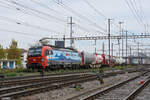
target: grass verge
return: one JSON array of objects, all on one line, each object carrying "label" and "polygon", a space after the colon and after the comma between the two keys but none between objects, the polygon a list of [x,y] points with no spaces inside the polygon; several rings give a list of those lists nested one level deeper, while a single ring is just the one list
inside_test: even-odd
[{"label": "grass verge", "polygon": [[[84,69],[75,69],[77,70],[73,69],[75,70],[67,69],[64,70],[64,69],[57,70],[46,72],[43,73],[46,74],[46,75],[49,74],[61,74],[65,73],[78,72],[91,72],[96,73],[100,71],[103,72],[111,70],[124,70],[122,69],[137,67],[135,66],[127,65],[129,66],[120,66],[110,67],[98,68]],[[38,75],[40,74],[37,70],[34,72],[32,72],[32,70],[21,68],[18,68],[14,69],[0,69],[0,75],[5,75],[3,76],[8,77],[23,76]]]}]

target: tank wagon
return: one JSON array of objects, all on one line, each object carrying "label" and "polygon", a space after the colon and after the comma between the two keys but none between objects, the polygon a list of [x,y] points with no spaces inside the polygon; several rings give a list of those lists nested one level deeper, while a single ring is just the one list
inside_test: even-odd
[{"label": "tank wagon", "polygon": [[50,45],[43,45],[45,46],[41,46],[33,47],[29,48],[28,54],[27,57],[27,68],[36,69],[49,69],[70,68],[74,69],[77,68],[87,68],[91,66],[95,61],[96,63],[96,58],[94,54],[92,54],[84,52],[80,52],[75,49],[69,48],[62,48]]}]

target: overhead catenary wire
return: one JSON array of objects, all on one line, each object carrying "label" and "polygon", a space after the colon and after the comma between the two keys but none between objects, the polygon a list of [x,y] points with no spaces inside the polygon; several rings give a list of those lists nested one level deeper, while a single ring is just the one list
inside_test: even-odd
[{"label": "overhead catenary wire", "polygon": [[[143,19],[145,19],[144,12],[143,13],[143,8],[141,0],[137,0],[139,1],[139,9],[140,15],[141,15]],[[135,1],[136,0],[134,0],[134,1]]]},{"label": "overhead catenary wire", "polygon": [[[39,16],[38,14],[34,14],[34,13],[28,13],[28,12],[24,12],[22,8],[19,8],[20,7],[13,6],[9,4],[6,4],[6,6],[1,6],[5,8],[7,8],[14,11],[18,11],[20,12],[28,15],[33,16],[50,22],[50,20],[46,18]],[[79,25],[79,28],[86,31],[88,30],[89,31],[87,28],[85,28]],[[20,21],[13,20],[14,23],[20,22],[20,24],[18,23],[19,25],[23,25]],[[52,30],[47,30],[47,29],[45,30],[45,28],[44,28],[44,31],[52,31]],[[0,1],[0,3],[2,3],[5,4],[5,2],[4,3]],[[60,32],[57,32],[55,31],[55,33],[60,33]],[[42,29],[41,28],[37,27],[36,28]],[[12,9],[13,7],[14,9]],[[8,20],[7,20],[8,21]],[[12,21],[12,20],[11,20]],[[34,27],[35,28],[35,27]],[[43,29],[43,28],[42,28]]]},{"label": "overhead catenary wire", "polygon": [[56,13],[60,15],[66,16],[68,16],[63,13],[51,8],[45,4],[42,3],[34,0],[29,0],[32,2],[40,6],[49,10],[50,11],[54,11],[52,12]]},{"label": "overhead catenary wire", "polygon": [[[136,0],[133,0],[135,5],[135,7],[140,18],[143,23],[143,24],[145,27],[145,32],[149,33],[148,32],[147,29],[148,27],[147,28],[148,23],[149,22],[144,19],[146,19],[142,8],[142,2],[139,1],[141,0],[137,0],[140,2],[136,2]],[[139,6],[136,4],[139,3]]]},{"label": "overhead catenary wire", "polygon": [[[25,11],[27,10],[25,8],[21,8],[16,5],[14,5],[8,4],[4,2],[4,3],[0,1],[1,4],[4,4],[8,6],[3,6],[1,7],[8,8],[11,10],[21,12],[21,13],[29,15],[35,17],[39,18],[43,20],[45,20],[49,22],[54,21],[52,20],[51,20],[48,18],[41,16],[38,14],[32,11],[32,12]],[[58,24],[58,22],[56,22],[57,24]],[[60,23],[59,21],[59,25]],[[8,1],[8,3],[9,3],[9,2]],[[12,10],[12,8],[13,8],[13,9]]]},{"label": "overhead catenary wire", "polygon": [[[41,6],[50,10],[54,10],[54,11],[56,10],[52,9],[49,7],[43,4],[33,0],[29,0]],[[80,25],[78,25],[80,29],[87,31],[88,29]],[[100,33],[102,34],[104,34],[106,33],[99,31],[95,31]],[[59,12],[58,12],[56,13],[61,13]]]},{"label": "overhead catenary wire", "polygon": [[11,30],[1,29],[0,27],[0,31],[12,33],[21,35],[31,37],[41,37],[41,35],[35,34],[31,34],[23,32],[13,31],[15,30]]},{"label": "overhead catenary wire", "polygon": [[[55,30],[43,28],[35,25],[31,25],[23,22],[18,21],[21,23],[18,25],[22,25],[30,27],[35,28],[39,30],[49,31],[50,32],[56,33],[60,33],[62,32],[53,31]],[[33,16],[38,17],[45,20],[48,20],[49,22],[51,21],[46,18],[46,19],[44,17],[38,16],[38,14],[31,15],[34,13],[23,12],[21,13],[27,14]],[[15,8],[15,10],[19,11],[23,10],[22,11],[26,9],[23,9],[16,6],[14,6]],[[9,6],[10,6],[10,4],[6,5]],[[19,9],[16,9],[17,8]],[[11,10],[12,10],[12,9],[11,8]],[[17,21],[16,22],[17,24]]]},{"label": "overhead catenary wire", "polygon": [[64,20],[52,15],[41,11],[36,9],[31,8],[27,6],[21,4],[12,0],[11,1],[7,0],[6,1],[8,2],[21,7],[22,8],[24,8],[37,13],[40,14],[41,14],[54,19],[57,21],[61,22],[65,22],[66,24],[66,20]]},{"label": "overhead catenary wire", "polygon": [[[92,9],[99,15],[103,17],[105,20],[108,19],[110,18],[108,18],[100,11],[87,0],[81,0],[83,1]],[[120,27],[118,25],[113,22],[111,23],[113,24],[117,27]],[[114,33],[113,35],[115,35]],[[122,28],[122,30],[123,30],[123,29]]]},{"label": "overhead catenary wire", "polygon": [[[51,8],[46,5],[41,3],[42,2],[38,2],[34,0],[30,0],[30,1],[39,5],[43,7],[53,11],[57,13],[62,15],[62,13],[65,17],[66,16],[68,15],[64,15],[64,13],[60,12],[59,12]],[[90,31],[88,29],[78,24],[78,28],[81,28],[79,29],[86,31]],[[98,31],[101,33],[103,32]]]},{"label": "overhead catenary wire", "polygon": [[2,16],[0,16],[0,20],[9,22],[14,23],[20,25],[22,25],[28,27],[33,28],[44,31],[56,33],[60,33],[62,32],[58,32],[54,30],[41,27],[36,25],[32,25],[24,22],[20,20],[10,18]]},{"label": "overhead catenary wire", "polygon": [[108,19],[104,14],[97,9],[91,4],[90,4],[88,0],[81,0],[83,1],[91,8],[101,16],[105,18],[106,19]]},{"label": "overhead catenary wire", "polygon": [[4,3],[0,1],[0,7],[7,8],[7,9],[11,9],[13,8],[9,6],[8,8],[7,4],[4,4]]},{"label": "overhead catenary wire", "polygon": [[[10,9],[16,9],[14,10],[19,9],[18,7],[17,9],[17,7],[10,4],[6,2],[2,1],[0,1],[2,7]],[[5,6],[4,7],[4,5],[5,5]],[[14,7],[16,8],[13,8]]]},{"label": "overhead catenary wire", "polygon": [[[141,15],[139,15],[136,2],[132,3],[134,2],[131,0],[129,0],[132,8],[134,11],[136,15],[140,22],[144,25],[143,18],[142,20]],[[135,6],[134,7],[134,5],[135,5]]]},{"label": "overhead catenary wire", "polygon": [[[21,10],[23,14],[24,13],[32,16],[38,17],[42,19],[50,21],[51,20],[47,20],[49,19],[47,18],[42,17],[37,14],[33,12],[33,13],[24,12],[23,13],[22,9],[20,9],[18,8],[20,12]],[[23,10],[25,10],[26,8],[25,6]],[[79,27],[79,28],[83,30],[83,28]],[[6,1],[11,2],[9,0]],[[20,5],[19,5],[20,7],[22,6]],[[84,29],[86,29],[85,27]],[[15,7],[16,7],[16,6],[15,5]],[[100,32],[100,31],[99,30],[99,32]]]},{"label": "overhead catenary wire", "polygon": [[81,19],[81,17],[83,21],[84,20],[88,22],[88,23],[93,25],[99,29],[105,32],[106,32],[106,29],[103,28],[91,20],[85,16],[72,9],[72,8],[68,6],[63,3],[59,3],[54,0],[53,0],[54,2],[62,7],[66,10],[70,12],[71,13],[72,13],[77,16],[79,16],[77,17]]},{"label": "overhead catenary wire", "polygon": [[[125,0],[125,1],[131,12],[135,18],[138,24],[143,26],[143,24],[139,18],[139,17],[136,12],[134,7],[132,6],[134,6],[131,0],[129,4],[128,0]],[[131,6],[130,4],[131,2]]]},{"label": "overhead catenary wire", "polygon": [[149,32],[149,25],[148,20],[146,20],[145,15],[143,9],[142,3],[141,0],[137,0],[139,1],[139,11],[142,18],[145,19],[145,21],[147,29],[148,30],[146,30],[148,34]]}]

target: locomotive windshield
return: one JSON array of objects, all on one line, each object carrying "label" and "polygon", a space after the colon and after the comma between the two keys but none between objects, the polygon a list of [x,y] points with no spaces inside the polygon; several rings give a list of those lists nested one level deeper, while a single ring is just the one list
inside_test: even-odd
[{"label": "locomotive windshield", "polygon": [[28,55],[31,56],[41,56],[42,48],[43,47],[35,47],[37,48],[33,47],[35,48],[30,48],[29,51]]}]

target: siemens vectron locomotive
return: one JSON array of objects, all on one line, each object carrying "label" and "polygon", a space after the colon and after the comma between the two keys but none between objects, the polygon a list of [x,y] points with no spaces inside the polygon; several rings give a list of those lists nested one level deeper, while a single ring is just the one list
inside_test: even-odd
[{"label": "siemens vectron locomotive", "polygon": [[70,48],[62,48],[54,46],[48,45],[45,46],[31,47],[29,50],[27,58],[27,68],[38,69],[50,69],[67,68],[86,68],[90,67],[90,65],[96,62],[96,58],[94,54],[86,53],[77,51],[77,50]]}]

